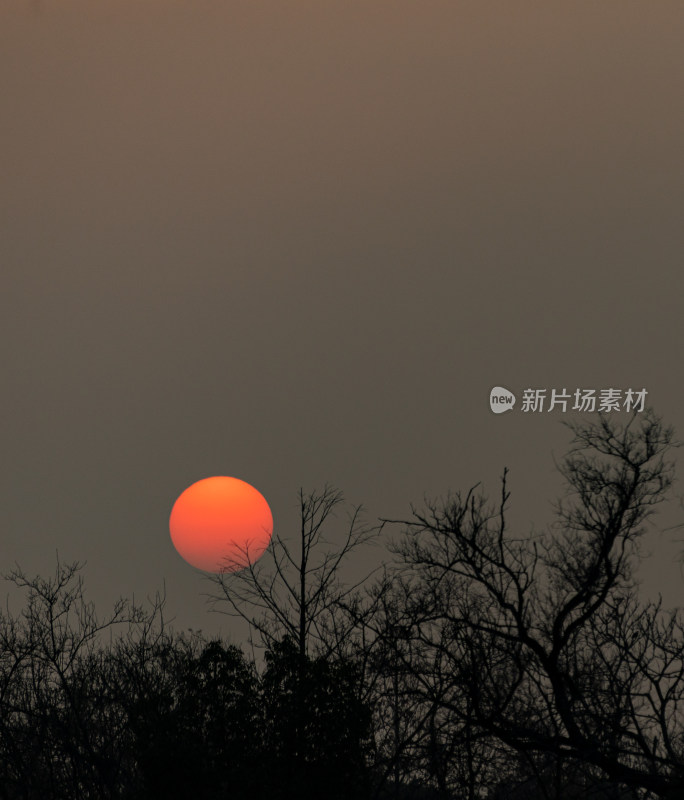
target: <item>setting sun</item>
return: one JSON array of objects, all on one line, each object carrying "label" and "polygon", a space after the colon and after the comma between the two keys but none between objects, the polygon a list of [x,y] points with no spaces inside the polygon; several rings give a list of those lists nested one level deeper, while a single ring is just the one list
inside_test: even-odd
[{"label": "setting sun", "polygon": [[224,476],[216,476],[201,480],[191,485],[177,499],[172,509],[169,522],[171,538],[178,553],[191,565],[208,572],[232,572],[240,570],[253,563],[264,553],[270,541],[273,528],[272,514],[264,497],[253,486],[237,478]]}]

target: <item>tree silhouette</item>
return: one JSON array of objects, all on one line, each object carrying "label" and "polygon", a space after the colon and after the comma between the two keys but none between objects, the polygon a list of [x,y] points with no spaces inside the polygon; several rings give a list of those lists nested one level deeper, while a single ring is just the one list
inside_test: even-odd
[{"label": "tree silhouette", "polygon": [[352,797],[363,798],[370,796],[370,777],[366,757],[370,724],[370,710],[359,698],[355,665],[319,656],[315,658],[307,657],[303,673],[297,644],[287,637],[266,653],[267,667],[263,676],[263,699],[266,722],[265,748],[273,783],[268,786],[268,797],[313,799],[325,796],[334,800]]},{"label": "tree silhouette", "polygon": [[211,578],[217,590],[207,598],[215,610],[245,620],[259,635],[259,643],[267,647],[274,646],[286,636],[295,643],[302,665],[312,649],[318,654],[332,652],[346,632],[338,629],[339,620],[335,616],[340,603],[364,583],[368,576],[347,586],[341,579],[341,571],[353,552],[376,537],[379,527],[369,527],[362,522],[360,506],[351,508],[337,536],[331,537],[328,530],[344,505],[343,493],[326,485],[322,491],[299,492],[300,527],[293,544],[276,528],[267,555],[252,563],[245,552],[248,568],[234,572],[226,571]]},{"label": "tree silhouette", "polygon": [[540,539],[512,537],[506,528],[507,484],[504,471],[500,502],[495,509],[474,489],[418,512],[406,524],[407,535],[399,550],[413,588],[405,617],[412,622],[410,635],[424,654],[419,674],[424,698],[468,724],[471,732],[489,736],[514,751],[588,765],[614,782],[665,797],[684,788],[683,712],[684,708],[684,621],[679,611],[665,614],[659,605],[640,601],[632,574],[645,521],[664,498],[673,478],[673,467],[665,458],[674,436],[652,412],[633,416],[623,427],[606,415],[594,423],[573,425],[574,445],[560,468],[568,483],[568,495],[557,506],[557,527]]},{"label": "tree silhouette", "polygon": [[264,684],[270,721],[267,727],[277,766],[271,774],[280,776],[271,790],[276,797],[317,797],[324,790],[330,797],[363,796],[367,786],[366,761],[361,755],[361,741],[368,736],[365,700],[358,668],[352,664],[347,645],[353,625],[351,618],[340,611],[344,602],[350,599],[367,577],[345,584],[341,574],[352,553],[375,538],[380,526],[370,528],[361,521],[361,506],[348,509],[346,521],[340,524],[336,514],[344,508],[342,493],[326,485],[322,491],[299,492],[300,525],[294,544],[276,529],[268,555],[240,572],[226,572],[215,577],[218,593],[210,598],[215,608],[248,621],[260,644],[268,648]]},{"label": "tree silhouette", "polygon": [[[287,637],[266,652],[266,666],[261,677],[239,648],[195,634],[189,637],[169,630],[163,616],[163,600],[157,597],[148,611],[121,600],[110,617],[101,623],[84,597],[79,565],[59,566],[54,579],[29,579],[18,570],[10,578],[29,593],[21,617],[0,616],[0,796],[3,800],[69,798],[119,798],[123,800],[154,800],[171,797],[296,798],[320,797],[323,791],[332,798],[366,797],[370,781],[366,764],[369,712],[359,698],[355,665],[330,658],[305,658],[303,668],[298,646]],[[119,637],[101,637],[117,625],[122,626]]]},{"label": "tree silhouette", "polygon": [[256,672],[237,647],[224,645],[218,641],[205,642],[174,637],[160,641],[146,663],[142,674],[127,661],[129,726],[134,738],[133,747],[137,755],[140,793],[151,800],[173,796],[253,798],[264,766],[262,742],[263,716]]},{"label": "tree silhouette", "polygon": [[53,578],[29,578],[18,569],[6,577],[27,595],[21,615],[0,612],[0,800],[154,800],[174,796],[290,799],[328,798],[466,800],[555,800],[593,796],[607,800],[673,800],[684,795],[684,611],[641,600],[635,576],[645,523],[671,487],[673,467],[667,458],[674,436],[650,410],[620,425],[615,414],[572,426],[573,445],[560,467],[569,490],[557,505],[556,525],[541,536],[516,536],[507,528],[508,481],[504,470],[499,503],[493,508],[476,488],[414,511],[381,576],[373,585],[342,580],[346,558],[380,531],[361,524],[359,508],[351,510],[337,545],[329,534],[335,511],[342,508],[342,494],[329,488],[300,497],[301,525],[295,547],[276,535],[271,559],[217,578],[218,604],[251,623],[265,649],[264,663],[255,663],[233,644],[173,632],[164,619],[164,598],[158,594],[146,609],[121,599],[103,621],[85,599],[79,565],[58,565]]},{"label": "tree silhouette", "polygon": [[28,577],[18,568],[5,577],[26,593],[26,602],[19,620],[8,613],[0,613],[0,785],[6,797],[115,797],[114,785],[122,778],[123,763],[119,757],[121,740],[125,738],[125,721],[106,700],[107,682],[99,650],[101,635],[118,627],[143,625],[160,613],[163,600],[158,596],[149,612],[122,599],[117,602],[111,615],[104,620],[99,619],[92,604],[85,600],[79,563],[64,565],[58,561],[54,578]]}]

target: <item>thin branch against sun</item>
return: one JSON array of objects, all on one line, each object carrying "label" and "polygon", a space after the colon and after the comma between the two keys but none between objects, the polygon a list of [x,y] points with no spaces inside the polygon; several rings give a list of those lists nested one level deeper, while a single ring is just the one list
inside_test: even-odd
[{"label": "thin branch against sun", "polygon": [[244,619],[258,635],[262,646],[270,646],[287,634],[298,644],[300,654],[308,651],[310,646],[318,652],[330,652],[338,647],[325,640],[326,636],[340,634],[338,627],[327,619],[358,590],[376,569],[370,568],[360,580],[357,575],[350,581],[342,577],[342,568],[347,557],[360,546],[369,543],[379,535],[383,525],[367,526],[362,520],[362,506],[351,507],[344,523],[335,513],[344,502],[342,493],[326,485],[323,490],[306,493],[300,489],[298,499],[300,518],[298,536],[287,541],[279,532],[274,534],[269,545],[267,558],[255,562],[247,548],[233,555],[233,562],[246,563],[244,569],[224,570],[208,578],[218,586],[218,593],[205,595],[214,611]]}]

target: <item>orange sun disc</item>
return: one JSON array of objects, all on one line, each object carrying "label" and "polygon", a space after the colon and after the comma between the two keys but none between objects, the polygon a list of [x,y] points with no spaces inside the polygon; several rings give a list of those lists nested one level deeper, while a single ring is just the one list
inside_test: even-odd
[{"label": "orange sun disc", "polygon": [[171,511],[169,525],[172,542],[180,555],[190,564],[205,571],[218,573],[238,571],[253,563],[264,553],[270,541],[273,529],[273,520],[270,508],[261,493],[244,481],[233,477],[217,476],[201,480],[191,485],[178,497]]}]

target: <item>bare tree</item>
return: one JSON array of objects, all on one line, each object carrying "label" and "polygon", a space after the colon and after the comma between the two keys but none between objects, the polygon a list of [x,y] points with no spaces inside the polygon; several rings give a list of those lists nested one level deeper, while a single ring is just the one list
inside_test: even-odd
[{"label": "bare tree", "polygon": [[335,542],[328,532],[337,514],[345,506],[342,493],[326,485],[322,491],[299,492],[300,528],[295,541],[291,542],[276,528],[269,549],[269,555],[253,562],[245,552],[246,568],[238,571],[226,571],[211,578],[218,591],[208,597],[214,609],[245,620],[259,635],[259,644],[269,647],[286,636],[295,641],[301,660],[314,651],[318,655],[330,655],[344,638],[346,631],[339,629],[343,618],[335,612],[370,576],[364,572],[363,578],[344,583],[341,573],[352,553],[375,538],[379,529],[362,523],[362,506],[350,508]]},{"label": "bare tree", "polygon": [[[353,645],[357,652],[356,663],[363,664],[364,690],[373,714],[373,764],[376,777],[375,798],[404,798],[418,794],[440,800],[481,798],[482,785],[494,785],[502,776],[502,764],[509,756],[505,747],[477,727],[466,697],[453,693],[453,664],[447,654],[445,639],[438,648],[424,639],[424,628],[434,611],[426,605],[421,585],[414,578],[394,572],[389,565],[382,578],[364,596],[354,596],[354,603],[346,603],[343,610],[354,620]],[[441,699],[445,697],[460,701],[459,714]]]},{"label": "bare tree", "polygon": [[[292,701],[288,706],[290,773],[287,780],[294,793],[304,796],[312,789],[311,770],[320,768],[330,754],[324,747],[314,756],[311,746],[312,732],[316,730],[324,707],[317,697],[322,665],[351,668],[353,676],[358,670],[346,660],[350,618],[339,613],[341,607],[369,577],[365,573],[360,579],[344,581],[342,574],[350,555],[375,537],[378,528],[369,527],[361,521],[361,506],[350,509],[335,541],[330,534],[337,512],[343,509],[342,493],[326,485],[321,492],[299,492],[300,526],[295,542],[291,543],[276,529],[269,547],[269,554],[255,562],[246,551],[240,561],[247,567],[233,571],[233,564],[227,563],[227,571],[212,578],[219,592],[209,597],[214,608],[247,621],[258,638],[257,644],[267,647],[267,662],[272,666],[279,662],[285,670],[278,685],[285,697],[292,692]],[[351,688],[350,701],[361,701],[360,680],[339,682],[337,692]],[[358,733],[350,730],[340,737],[354,739]],[[291,650],[295,655],[294,663],[288,656]],[[294,667],[294,676],[287,673]]]},{"label": "bare tree", "polygon": [[646,520],[665,496],[673,478],[673,465],[664,459],[673,442],[673,434],[651,411],[634,415],[621,427],[613,417],[600,416],[597,422],[570,426],[574,434],[573,446],[560,468],[570,490],[557,507],[557,526],[541,538],[513,537],[506,528],[506,509],[509,496],[505,471],[498,507],[492,508],[475,488],[414,513],[398,551],[413,587],[406,617],[414,619],[410,634],[423,654],[417,670],[424,698],[477,732],[532,758],[551,757],[581,764],[614,782],[664,798],[684,791],[684,621],[681,610],[665,614],[660,605],[640,601],[633,573]]},{"label": "bare tree", "polygon": [[150,612],[120,599],[108,617],[99,620],[92,603],[85,600],[80,563],[62,564],[58,560],[54,576],[46,579],[39,577],[29,578],[19,567],[4,577],[26,593],[25,607],[18,618],[8,611],[0,615],[0,790],[7,797],[69,796],[107,798],[118,796],[121,743],[126,734],[125,718],[107,698],[107,683],[101,648],[104,635],[121,626],[137,627],[158,617],[163,601],[160,597]]}]

